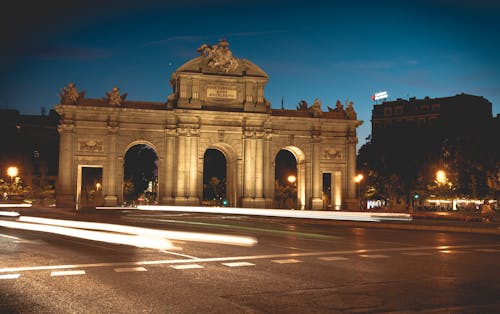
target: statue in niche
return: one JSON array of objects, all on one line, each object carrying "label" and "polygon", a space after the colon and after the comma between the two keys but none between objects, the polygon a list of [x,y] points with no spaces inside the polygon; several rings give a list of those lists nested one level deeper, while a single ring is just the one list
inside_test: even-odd
[{"label": "statue in niche", "polygon": [[346,113],[347,119],[352,120],[357,120],[357,115],[353,108],[353,103],[354,102],[350,101],[347,106],[346,111],[345,109]]},{"label": "statue in niche", "polygon": [[122,102],[123,101],[124,101],[127,95],[127,93],[120,95],[119,88],[117,87],[113,87],[113,88],[111,91],[106,93],[106,94],[108,98],[108,104],[114,106],[121,106]]},{"label": "statue in niche", "polygon": [[71,81],[67,86],[63,87],[60,94],[58,94],[61,100],[61,104],[66,104],[75,105],[78,103],[78,99],[80,98],[84,98],[84,96],[85,92],[83,92],[79,93],[77,89],[75,84]]},{"label": "statue in niche", "polygon": [[232,52],[228,49],[229,43],[223,38],[219,43],[219,45],[210,45],[204,44],[200,46],[197,50],[203,56],[208,57],[208,62],[207,64],[210,69],[227,73],[234,70],[238,67],[239,63],[237,59],[233,57]]},{"label": "statue in niche", "polygon": [[311,115],[314,117],[321,117],[322,115],[322,108],[321,110],[322,101],[316,98],[313,104],[310,108]]}]

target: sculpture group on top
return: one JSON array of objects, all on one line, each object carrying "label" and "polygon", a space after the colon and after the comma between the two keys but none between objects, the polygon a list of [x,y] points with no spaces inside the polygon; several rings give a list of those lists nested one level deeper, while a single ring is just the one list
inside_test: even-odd
[{"label": "sculpture group on top", "polygon": [[[329,106],[327,106],[329,112],[333,112],[338,113],[344,118],[350,120],[357,120],[357,115],[353,107],[353,101],[346,101],[346,109],[338,99],[336,103],[336,108],[332,108]],[[317,118],[322,117],[323,113],[322,108],[321,110],[322,101],[316,98],[313,104],[309,107],[308,103],[304,100],[300,101],[296,109],[300,111],[304,110],[309,112],[311,116]]]},{"label": "sculpture group on top", "polygon": [[71,82],[66,86],[65,86],[61,89],[61,93],[59,94],[58,95],[62,104],[66,104],[75,105],[77,104],[79,99],[84,97],[85,93],[84,91],[79,93],[76,87],[75,83]]},{"label": "sculpture group on top", "polygon": [[228,49],[229,43],[224,39],[219,42],[219,45],[214,45],[202,44],[197,50],[200,54],[208,59],[207,65],[210,69],[227,73],[233,71],[238,67],[239,63],[237,59],[233,57],[232,52]]},{"label": "sculpture group on top", "polygon": [[122,101],[124,101],[127,95],[127,93],[120,95],[120,93],[119,88],[115,86],[111,91],[106,93],[107,97],[108,104],[114,106],[120,106],[122,105]]}]

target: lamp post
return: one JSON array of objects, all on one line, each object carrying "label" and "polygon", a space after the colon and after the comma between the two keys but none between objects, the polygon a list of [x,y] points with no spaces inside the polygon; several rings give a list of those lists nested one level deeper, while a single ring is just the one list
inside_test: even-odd
[{"label": "lamp post", "polygon": [[287,178],[288,183],[289,181],[289,185],[287,189],[288,190],[287,201],[290,200],[290,202],[289,206],[293,209],[295,205],[294,194],[294,187],[296,180],[297,179],[295,175],[290,175]]},{"label": "lamp post", "polygon": [[357,195],[359,206],[361,209],[360,185],[360,184],[364,177],[362,174],[358,174],[354,179],[355,183],[356,183],[357,191]]}]

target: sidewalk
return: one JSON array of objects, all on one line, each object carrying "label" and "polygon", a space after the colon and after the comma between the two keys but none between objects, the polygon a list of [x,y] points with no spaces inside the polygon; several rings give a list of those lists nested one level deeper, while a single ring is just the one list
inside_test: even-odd
[{"label": "sidewalk", "polygon": [[[279,217],[285,217],[308,220],[314,219],[325,223],[342,226],[374,228],[452,232],[487,234],[500,235],[500,218],[497,213],[495,221],[491,223],[481,222],[478,215],[465,215],[460,213],[446,212],[418,212],[410,215],[406,213],[360,212],[332,211],[313,211],[258,209],[246,209],[242,213],[233,208],[221,207],[182,207],[174,206],[154,210],[188,212],[251,215],[274,218]],[[16,211],[23,215],[34,215],[47,214],[54,218],[58,216],[62,219],[71,219],[97,213],[95,211],[110,213],[125,210],[141,210],[132,208],[99,208],[95,210],[78,211],[70,208],[38,207],[12,208],[11,211]]]}]

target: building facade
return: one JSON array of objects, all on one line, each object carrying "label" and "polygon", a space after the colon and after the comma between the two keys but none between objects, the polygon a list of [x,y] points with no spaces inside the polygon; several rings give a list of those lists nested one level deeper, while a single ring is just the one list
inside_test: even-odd
[{"label": "building facade", "polygon": [[[133,145],[144,144],[152,148],[158,157],[158,200],[161,205],[199,205],[202,200],[204,155],[209,148],[219,150],[226,158],[226,186],[229,205],[253,208],[272,208],[274,200],[275,158],[280,150],[287,150],[295,156],[297,163],[297,206],[301,209],[324,209],[323,190],[331,191],[329,197],[332,207],[337,209],[355,206],[355,196],[356,128],[363,122],[357,120],[351,104],[348,108],[338,108],[323,112],[319,100],[310,106],[306,104],[294,110],[272,109],[265,97],[264,89],[269,76],[253,62],[233,57],[226,41],[221,41],[218,46],[202,45],[198,50],[200,55],[181,66],[173,73],[170,83],[173,90],[166,102],[129,101],[116,87],[102,99],[89,99],[71,83],[61,91],[61,103],[54,107],[61,116],[59,127],[60,142],[59,175],[57,197],[57,205],[63,207],[81,207],[85,170],[98,169],[102,174],[102,205],[115,206],[123,202],[124,169],[124,155]],[[330,176],[331,186],[325,190],[323,176]]]}]

